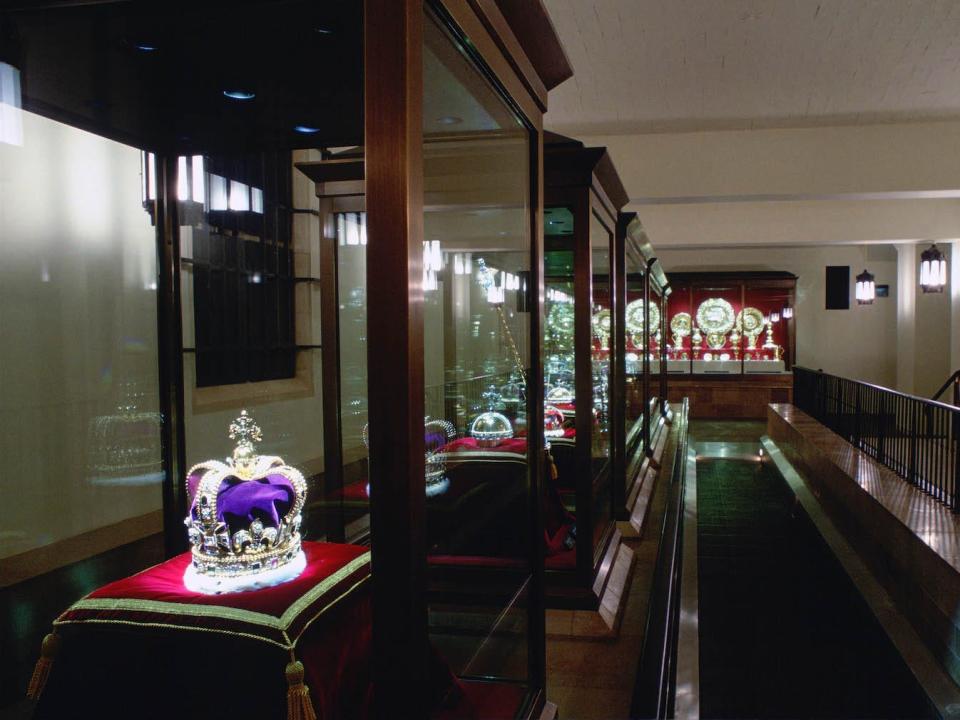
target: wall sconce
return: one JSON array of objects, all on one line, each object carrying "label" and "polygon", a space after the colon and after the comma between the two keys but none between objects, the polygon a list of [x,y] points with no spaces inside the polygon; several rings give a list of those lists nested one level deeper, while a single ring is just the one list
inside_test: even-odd
[{"label": "wall sconce", "polygon": [[793,308],[789,306],[785,306],[782,310],[782,315],[783,319],[788,320],[793,318],[794,312]]},{"label": "wall sconce", "polygon": [[924,251],[921,256],[920,285],[924,293],[942,293],[947,281],[947,265],[945,257],[933,243],[930,248]]},{"label": "wall sconce", "polygon": [[772,323],[776,323],[780,322],[781,316],[779,312],[775,311],[774,311],[770,313],[770,322]]},{"label": "wall sconce", "polygon": [[861,274],[857,275],[856,280],[856,288],[855,293],[858,305],[866,305],[873,304],[876,295],[875,276],[865,269]]}]

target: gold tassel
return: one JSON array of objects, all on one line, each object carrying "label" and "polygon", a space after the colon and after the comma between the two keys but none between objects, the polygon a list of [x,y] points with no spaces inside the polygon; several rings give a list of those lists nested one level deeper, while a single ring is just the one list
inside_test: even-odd
[{"label": "gold tassel", "polygon": [[40,657],[37,662],[27,688],[27,697],[33,700],[39,699],[48,679],[55,658],[59,650],[60,644],[60,637],[53,633],[46,635],[42,642]]},{"label": "gold tassel", "polygon": [[316,716],[309,693],[309,687],[304,683],[305,674],[304,665],[291,653],[291,662],[287,664],[285,672],[288,685],[287,700],[288,720],[316,720]]}]

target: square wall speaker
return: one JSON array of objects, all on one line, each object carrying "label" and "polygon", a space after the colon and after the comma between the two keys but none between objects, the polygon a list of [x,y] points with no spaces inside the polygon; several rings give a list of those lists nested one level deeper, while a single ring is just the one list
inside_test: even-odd
[{"label": "square wall speaker", "polygon": [[826,302],[825,306],[827,310],[845,310],[850,308],[850,266],[826,266],[826,291],[825,296]]}]

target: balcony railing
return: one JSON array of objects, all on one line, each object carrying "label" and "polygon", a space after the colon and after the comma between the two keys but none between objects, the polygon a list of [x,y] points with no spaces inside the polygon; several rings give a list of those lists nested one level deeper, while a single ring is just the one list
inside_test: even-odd
[{"label": "balcony railing", "polygon": [[959,512],[958,479],[960,475],[960,453],[957,448],[960,437],[960,409],[943,403],[902,393],[875,385],[839,377],[801,367],[794,367],[794,405],[846,439],[857,448],[895,472],[906,481],[948,506],[955,512]]}]

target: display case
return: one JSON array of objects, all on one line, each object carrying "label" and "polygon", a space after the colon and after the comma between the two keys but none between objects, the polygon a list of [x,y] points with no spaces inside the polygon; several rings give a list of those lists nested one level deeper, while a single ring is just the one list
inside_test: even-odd
[{"label": "display case", "polygon": [[624,493],[617,509],[622,520],[629,520],[634,532],[641,532],[646,511],[646,499],[652,488],[652,482],[641,497],[644,482],[652,473],[651,461],[662,444],[670,417],[667,390],[666,362],[667,358],[667,309],[672,290],[637,213],[622,213],[619,220],[624,246],[625,310],[624,314],[625,364],[624,404],[626,417],[624,450],[625,454]]},{"label": "display case", "polygon": [[695,273],[671,272],[670,277],[674,288],[668,313],[672,336],[668,351],[668,372],[711,375],[750,374],[787,374],[792,366],[795,344],[793,310],[795,303],[796,276],[782,272],[737,272]]},{"label": "display case", "polygon": [[[548,89],[572,74],[541,3],[480,5],[454,0],[368,0],[364,3],[236,2],[227,12],[200,4],[175,10],[132,3],[48,4],[11,13],[26,48],[23,109],[0,115],[0,175],[18,169],[2,187],[2,217],[54,177],[47,209],[63,200],[63,223],[37,226],[55,237],[74,227],[76,243],[45,243],[30,270],[38,297],[50,280],[74,276],[69,304],[80,308],[93,298],[105,313],[91,328],[62,341],[84,364],[63,373],[84,376],[93,407],[63,417],[89,419],[98,499],[75,507],[79,517],[111,517],[111,496],[155,523],[162,505],[166,563],[97,589],[106,604],[74,604],[44,648],[37,718],[96,712],[112,717],[151,697],[151,714],[264,715],[312,716],[389,717],[402,700],[404,717],[540,718],[545,709],[542,480],[548,469],[544,437],[542,345],[542,120]],[[233,671],[217,681],[217,693],[182,664],[190,656],[231,657]],[[89,248],[97,292],[75,272],[74,246]],[[66,648],[51,670],[49,647]],[[164,621],[143,617],[145,599]],[[75,477],[77,468],[64,467],[51,479]],[[237,49],[211,53],[216,41]],[[82,312],[61,322],[77,328]]]},{"label": "display case", "polygon": [[618,267],[623,253],[615,218],[627,195],[604,148],[585,148],[580,142],[552,135],[545,154],[545,278],[547,293],[545,339],[545,402],[548,415],[558,411],[562,416],[560,428],[548,439],[557,476],[553,483],[561,504],[557,509],[566,520],[551,536],[548,529],[547,582],[548,602],[559,607],[598,608],[621,539],[615,525],[616,498],[622,493],[621,466],[622,460],[623,394],[615,391],[623,363],[622,304],[618,305]]},{"label": "display case", "polygon": [[671,380],[671,398],[675,400],[685,395],[690,397],[691,417],[763,418],[769,402],[789,402],[791,395],[791,369],[795,358],[796,330],[795,306],[796,276],[786,272],[770,271],[670,272],[672,291],[668,305],[671,334],[667,365]]}]

